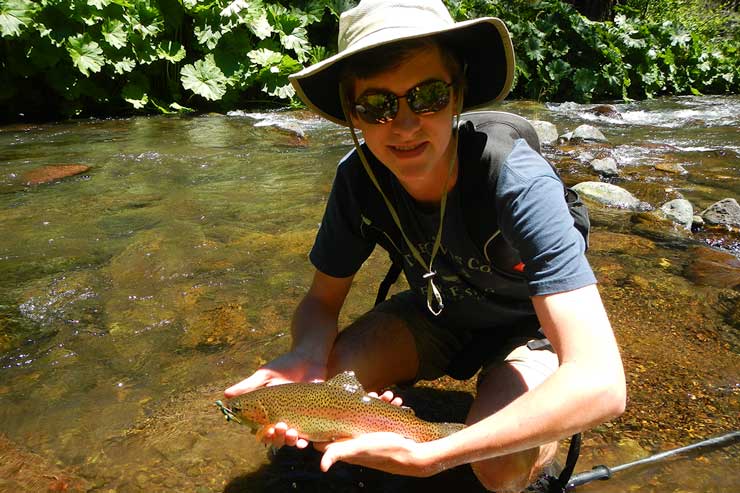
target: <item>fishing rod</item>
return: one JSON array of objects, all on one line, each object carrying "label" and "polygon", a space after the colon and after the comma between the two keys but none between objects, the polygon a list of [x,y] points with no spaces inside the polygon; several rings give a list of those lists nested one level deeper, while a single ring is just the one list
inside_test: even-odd
[{"label": "fishing rod", "polygon": [[604,465],[595,466],[592,470],[583,472],[570,477],[567,483],[566,491],[596,480],[607,480],[615,473],[638,466],[655,463],[668,458],[685,453],[707,449],[712,450],[728,446],[740,441],[740,429],[717,437],[709,438],[693,444],[666,451],[644,458],[635,461],[612,467],[608,467]]}]

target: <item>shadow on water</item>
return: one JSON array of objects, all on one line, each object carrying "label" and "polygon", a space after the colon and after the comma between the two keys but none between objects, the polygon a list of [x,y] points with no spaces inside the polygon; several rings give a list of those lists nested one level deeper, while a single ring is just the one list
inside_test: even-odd
[{"label": "shadow on water", "polygon": [[430,478],[412,478],[384,473],[371,469],[339,463],[335,464],[329,472],[323,474],[318,467],[322,455],[317,451],[310,448],[302,451],[285,448],[274,454],[269,464],[263,466],[257,471],[232,479],[224,489],[224,493],[250,493],[269,492],[273,493],[304,492],[326,493],[363,492],[393,493],[408,492],[440,492],[461,491],[473,493],[482,493],[486,491],[476,479],[468,465],[449,470]]}]

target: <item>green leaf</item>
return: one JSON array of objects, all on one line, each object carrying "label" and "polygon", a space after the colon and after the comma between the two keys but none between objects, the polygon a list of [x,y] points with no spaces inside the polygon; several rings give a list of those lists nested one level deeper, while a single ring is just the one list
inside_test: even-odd
[{"label": "green leaf", "polygon": [[353,0],[326,0],[326,6],[334,16],[339,20],[341,13],[354,7],[357,5],[357,2]]},{"label": "green leaf", "polygon": [[239,14],[243,9],[248,9],[249,5],[245,0],[234,0],[226,7],[220,12],[220,16],[226,17]]},{"label": "green leaf", "polygon": [[247,23],[248,28],[252,31],[254,35],[260,39],[265,39],[271,35],[273,31],[272,27],[268,22],[266,14],[262,11],[260,14],[249,19]]},{"label": "green leaf", "polygon": [[136,67],[136,62],[132,59],[128,57],[124,57],[123,59],[115,62],[113,64],[115,72],[119,74],[130,72]]},{"label": "green leaf", "polygon": [[308,34],[305,28],[301,27],[297,27],[289,34],[281,34],[280,37],[281,44],[286,48],[294,50],[294,51],[298,57],[299,61],[306,61],[310,48],[310,44],[308,40]]},{"label": "green leaf", "polygon": [[174,102],[169,105],[169,107],[175,110],[179,113],[190,113],[195,111],[194,109],[187,107],[181,105],[176,102]]},{"label": "green leaf", "polygon": [[278,52],[271,50],[267,48],[260,48],[251,51],[247,54],[248,58],[255,64],[259,66],[266,67],[282,62],[282,54]]},{"label": "green leaf", "polygon": [[87,0],[87,5],[93,6],[99,10],[103,10],[104,7],[108,6],[111,2],[111,0]]},{"label": "green leaf", "polygon": [[130,43],[137,63],[147,65],[157,61],[160,59],[155,46],[149,40],[144,38],[140,33],[133,33],[130,37]]},{"label": "green leaf", "polygon": [[210,50],[215,49],[222,35],[221,30],[216,30],[214,31],[210,25],[205,25],[203,26],[196,26],[194,29],[194,34],[199,44],[204,45]]},{"label": "green leaf", "polygon": [[118,49],[125,47],[128,39],[128,34],[125,29],[122,21],[115,19],[107,19],[102,26],[101,32],[106,42],[112,47]]},{"label": "green leaf", "polygon": [[88,76],[90,72],[99,72],[105,63],[103,52],[97,42],[93,41],[89,34],[85,33],[67,39],[66,47],[71,57],[74,64],[83,75]]},{"label": "green leaf", "polygon": [[288,99],[292,98],[295,94],[295,90],[291,84],[289,83],[283,85],[277,86],[273,86],[266,84],[262,89],[265,93],[271,96],[276,97],[283,99]]},{"label": "green leaf", "polygon": [[172,41],[161,41],[157,48],[157,53],[160,58],[175,63],[180,61],[185,58],[186,54],[185,48],[180,43]]},{"label": "green leaf", "polygon": [[545,58],[545,51],[543,48],[542,41],[538,38],[533,36],[527,38],[523,45],[525,52],[528,56],[530,60],[543,61]]},{"label": "green leaf", "polygon": [[138,82],[132,82],[123,87],[122,94],[124,100],[133,105],[137,109],[141,109],[145,107],[149,101],[149,97],[147,93],[147,88],[142,84]]},{"label": "green leaf", "polygon": [[567,62],[560,59],[556,59],[546,65],[546,70],[552,81],[558,82],[569,75],[571,71],[571,65]]},{"label": "green leaf", "polygon": [[172,110],[167,107],[163,106],[160,102],[153,98],[152,97],[151,102],[162,114],[169,115],[175,114],[178,112]]},{"label": "green leaf", "polygon": [[27,56],[31,61],[34,66],[40,69],[47,69],[53,67],[58,63],[59,59],[63,56],[64,52],[52,44],[50,39],[41,37],[33,43],[26,53]]},{"label": "green leaf", "polygon": [[4,0],[0,5],[0,34],[4,37],[15,37],[20,35],[22,31],[22,27],[28,26],[32,21],[37,8],[33,1],[26,0]]},{"label": "green leaf", "polygon": [[672,46],[686,46],[691,40],[690,34],[684,31],[677,31],[670,36]]},{"label": "green leaf", "polygon": [[135,10],[129,10],[124,16],[124,18],[134,30],[140,33],[143,38],[156,37],[163,29],[164,25],[164,21],[160,13],[156,8],[151,6],[148,1],[137,1]]},{"label": "green leaf", "polygon": [[214,60],[213,54],[207,54],[205,58],[184,66],[181,72],[181,80],[183,87],[209,100],[215,101],[221,99],[226,92],[226,88],[228,81],[224,74],[216,64]]},{"label": "green leaf", "polygon": [[578,94],[589,97],[596,87],[597,83],[597,76],[591,69],[580,68],[575,71],[573,79],[573,84]]}]

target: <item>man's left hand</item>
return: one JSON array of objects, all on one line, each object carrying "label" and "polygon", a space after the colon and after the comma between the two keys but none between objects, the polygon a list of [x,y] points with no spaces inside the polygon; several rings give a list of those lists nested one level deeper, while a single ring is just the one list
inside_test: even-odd
[{"label": "man's left hand", "polygon": [[378,432],[361,435],[355,438],[328,443],[315,444],[317,449],[324,452],[320,465],[322,471],[326,472],[335,463],[340,461],[371,468],[394,474],[419,477],[427,477],[441,471],[441,467],[437,468],[432,458],[431,452],[433,448],[427,443],[419,443],[392,432]]}]

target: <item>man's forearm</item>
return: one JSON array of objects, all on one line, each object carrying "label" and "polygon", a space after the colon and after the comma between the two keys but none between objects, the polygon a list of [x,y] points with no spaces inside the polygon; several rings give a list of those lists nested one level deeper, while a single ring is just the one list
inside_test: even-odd
[{"label": "man's forearm", "polygon": [[308,360],[325,365],[332,348],[338,332],[337,315],[327,310],[321,302],[311,297],[306,297],[300,302],[293,316],[291,329],[292,339],[291,350],[305,356]]}]

